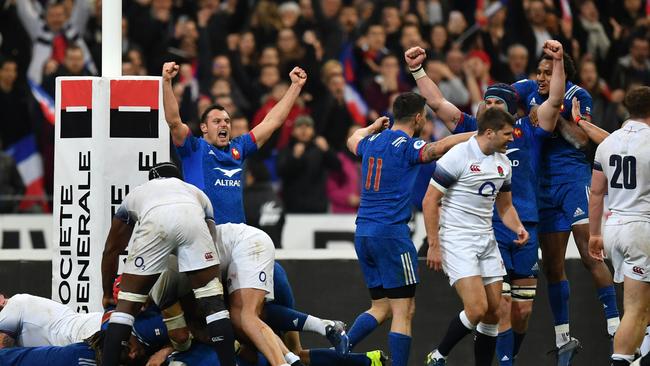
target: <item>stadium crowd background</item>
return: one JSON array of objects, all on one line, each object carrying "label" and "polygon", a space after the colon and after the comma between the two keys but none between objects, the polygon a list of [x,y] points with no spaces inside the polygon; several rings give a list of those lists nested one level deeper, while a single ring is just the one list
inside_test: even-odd
[{"label": "stadium crowd background", "polygon": [[[348,132],[390,112],[391,101],[399,93],[412,90],[416,86],[403,60],[403,51],[416,45],[427,49],[426,73],[438,84],[447,99],[468,113],[475,113],[486,87],[498,81],[510,83],[532,77],[545,39],[559,39],[577,64],[573,80],[591,93],[593,100],[592,121],[609,132],[618,128],[627,115],[622,103],[626,90],[635,85],[650,85],[650,0],[503,0],[504,7],[489,18],[485,11],[494,0],[405,0],[399,1],[345,0],[256,1],[252,0],[123,0],[123,75],[160,75],[163,62],[173,60],[182,65],[174,89],[184,119],[198,137],[199,116],[210,103],[222,104],[231,115],[233,138],[258,124],[288,87],[288,73],[296,64],[309,74],[305,89],[282,127],[247,166],[245,201],[249,224],[259,223],[261,214],[279,217],[284,213],[355,213],[358,205],[361,180],[358,160],[344,148]],[[54,139],[53,110],[46,95],[53,96],[56,76],[95,76],[101,68],[101,0],[66,0],[55,3],[41,0],[0,0],[0,151],[0,196],[0,213],[49,211],[52,192]],[[437,139],[449,133],[432,112],[423,139]]]}]

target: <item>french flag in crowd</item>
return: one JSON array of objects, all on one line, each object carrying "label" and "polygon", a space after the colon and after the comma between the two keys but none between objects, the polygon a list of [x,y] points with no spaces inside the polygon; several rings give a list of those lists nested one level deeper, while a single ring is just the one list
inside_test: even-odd
[{"label": "french flag in crowd", "polygon": [[[17,165],[17,168],[26,187],[25,195],[28,196],[19,204],[19,210],[23,211],[31,209],[39,205],[44,212],[49,211],[46,197],[44,179],[43,161],[41,155],[38,150],[35,135],[31,131],[13,141],[7,141],[6,152],[13,157]],[[43,113],[48,123],[54,124],[54,101],[46,92],[32,82],[29,82],[31,90]]]},{"label": "french flag in crowd", "polygon": [[356,123],[361,126],[365,126],[368,113],[368,107],[365,101],[352,85],[346,84],[344,91],[344,99],[348,110],[351,116]]}]

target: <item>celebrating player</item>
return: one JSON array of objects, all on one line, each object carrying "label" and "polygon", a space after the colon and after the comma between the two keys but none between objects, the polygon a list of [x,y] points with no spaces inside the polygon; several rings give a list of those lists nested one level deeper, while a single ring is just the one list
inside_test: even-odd
[{"label": "celebrating player", "polygon": [[427,267],[437,270],[443,269],[449,277],[450,284],[455,288],[463,302],[464,310],[453,319],[445,336],[437,349],[427,356],[427,365],[444,365],[447,356],[454,345],[473,330],[477,330],[475,341],[475,357],[476,365],[484,366],[491,365],[494,354],[498,329],[498,309],[501,298],[502,278],[506,273],[492,229],[493,206],[495,206],[504,225],[517,235],[514,243],[521,246],[527,243],[529,236],[512,203],[511,188],[512,167],[506,155],[507,145],[513,141],[514,121],[512,115],[499,108],[489,108],[479,116],[477,136],[453,148],[438,161],[431,183],[423,201],[423,211],[429,246],[427,254]]},{"label": "celebrating player", "polygon": [[[602,303],[607,321],[607,333],[613,337],[620,322],[612,276],[604,262],[595,261],[588,253],[589,231],[588,199],[591,176],[590,164],[581,148],[587,143],[589,134],[585,133],[581,122],[582,118],[589,121],[592,104],[592,99],[588,92],[570,81],[575,71],[570,57],[565,54],[564,63],[566,79],[563,109],[557,125],[556,133],[544,143],[541,165],[539,212],[539,233],[543,267],[548,283],[549,302],[554,316],[558,362],[558,366],[569,365],[579,346],[579,342],[570,336],[569,319],[569,300],[570,290],[564,267],[564,259],[569,236],[572,231],[583,263],[590,272],[597,288],[599,299]],[[531,107],[547,99],[549,91],[549,82],[554,72],[554,61],[544,54],[538,64],[536,80],[523,80],[513,84],[522,99],[523,106],[528,114]],[[581,118],[575,121],[571,118],[572,102],[573,97],[579,101]]]},{"label": "celebrating player", "polygon": [[[589,253],[596,260],[603,262],[603,249],[607,250],[615,271],[615,282],[624,282],[624,300],[625,312],[614,338],[614,353],[611,357],[611,366],[629,365],[634,359],[635,352],[641,343],[648,321],[650,302],[650,278],[647,273],[650,268],[650,192],[650,152],[650,87],[645,86],[630,90],[625,99],[625,104],[630,114],[630,118],[623,127],[610,135],[598,146],[594,163],[590,198],[589,202],[590,230]],[[603,236],[601,234],[601,225],[604,209],[604,195],[608,194],[608,207],[612,214],[605,223]],[[640,365],[650,365],[650,357],[646,357],[640,361]]]},{"label": "celebrating player", "polygon": [[200,127],[204,138],[197,138],[192,135],[188,126],[181,121],[178,106],[172,88],[171,82],[178,72],[179,66],[173,62],[163,64],[163,98],[166,120],[169,126],[173,142],[176,146],[182,161],[184,179],[204,191],[214,206],[219,208],[215,213],[216,224],[245,222],[242,193],[241,171],[244,160],[266,142],[274,131],[280,127],[284,121],[306,82],[307,74],[300,68],[296,67],[290,72],[291,85],[281,100],[271,109],[262,122],[250,132],[234,139],[230,140],[230,115],[221,105],[213,105],[207,108],[201,117]]},{"label": "celebrating player", "polygon": [[[116,310],[111,315],[105,338],[102,366],[117,366],[122,346],[131,333],[134,317],[148,297],[148,293],[159,275],[167,266],[167,258],[173,251],[178,253],[180,272],[188,272],[198,306],[206,321],[212,347],[216,350],[222,366],[234,366],[234,338],[228,311],[225,307],[222,287],[219,277],[219,257],[212,237],[217,234],[214,227],[212,206],[206,195],[195,187],[180,180],[180,171],[172,163],[161,163],[153,167],[149,173],[150,181],[138,187],[128,194],[118,209],[112,222],[102,260],[102,278],[104,294],[104,306],[112,302],[113,284],[117,270],[118,255],[126,248],[132,233],[133,239],[122,277]],[[138,225],[134,233],[134,226],[137,221]]]},{"label": "celebrating player", "polygon": [[419,164],[427,163],[439,157],[457,143],[467,140],[473,133],[451,136],[439,141],[427,143],[412,137],[419,135],[425,121],[424,98],[414,93],[405,93],[398,96],[393,103],[395,123],[391,130],[381,131],[388,126],[388,117],[381,117],[368,127],[357,130],[347,141],[348,149],[362,158],[362,176],[364,180],[361,195],[361,202],[356,222],[355,248],[371,298],[371,308],[358,317],[349,331],[350,347],[355,345],[385,320],[392,316],[391,330],[388,337],[391,356],[395,366],[407,366],[411,340],[411,321],[414,314],[416,285],[419,281],[417,269],[417,252],[410,238],[407,224],[411,215],[409,200]]}]

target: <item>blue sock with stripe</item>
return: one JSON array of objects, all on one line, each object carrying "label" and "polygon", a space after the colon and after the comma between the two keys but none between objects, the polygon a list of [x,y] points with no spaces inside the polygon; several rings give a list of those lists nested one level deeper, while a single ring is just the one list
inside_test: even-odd
[{"label": "blue sock with stripe", "polygon": [[500,366],[511,366],[513,357],[514,349],[514,335],[512,329],[509,329],[505,331],[498,334],[496,346],[496,350],[497,360]]},{"label": "blue sock with stripe", "polygon": [[388,339],[390,354],[392,361],[392,366],[407,366],[409,357],[411,342],[412,338],[406,335],[394,332],[390,332],[388,335]]},{"label": "blue sock with stripe", "polygon": [[270,328],[282,331],[301,331],[303,328],[307,319],[308,315],[284,306],[270,303],[266,303],[264,306],[265,318],[264,320]]},{"label": "blue sock with stripe", "polygon": [[613,285],[597,289],[599,299],[603,305],[604,309],[605,316],[607,320],[608,330],[609,335],[612,336],[616,331],[620,322],[619,317],[619,313],[616,300],[616,293]]},{"label": "blue sock with stripe", "polygon": [[310,366],[330,366],[334,365],[347,366],[370,366],[370,359],[365,354],[355,353],[350,353],[346,356],[342,356],[332,349],[310,349],[309,352],[310,362]]},{"label": "blue sock with stripe", "polygon": [[358,316],[351,327],[347,333],[350,343],[350,350],[355,346],[374,330],[379,325],[376,319],[371,315],[365,312]]}]

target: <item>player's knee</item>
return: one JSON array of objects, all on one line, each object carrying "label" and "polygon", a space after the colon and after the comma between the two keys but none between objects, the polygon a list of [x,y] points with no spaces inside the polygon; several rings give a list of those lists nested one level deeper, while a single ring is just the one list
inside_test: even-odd
[{"label": "player's knee", "polygon": [[464,309],[467,317],[471,323],[476,324],[485,316],[488,310],[488,304],[486,299],[481,299],[466,305]]}]

